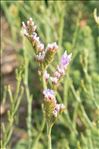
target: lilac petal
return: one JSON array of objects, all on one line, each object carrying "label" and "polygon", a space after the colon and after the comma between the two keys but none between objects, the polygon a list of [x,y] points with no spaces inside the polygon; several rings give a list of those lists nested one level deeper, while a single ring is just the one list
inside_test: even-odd
[{"label": "lilac petal", "polygon": [[66,66],[67,65],[68,65],[71,59],[72,54],[67,55],[66,50],[61,59],[60,65]]},{"label": "lilac petal", "polygon": [[43,95],[48,98],[54,98],[55,96],[54,91],[49,89],[46,89],[43,91]]}]

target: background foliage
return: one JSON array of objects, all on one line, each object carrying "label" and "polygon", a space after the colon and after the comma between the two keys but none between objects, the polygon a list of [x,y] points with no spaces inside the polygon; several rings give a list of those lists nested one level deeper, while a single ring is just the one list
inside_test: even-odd
[{"label": "background foliage", "polygon": [[[11,135],[7,144],[7,148],[20,149],[26,149],[30,142],[34,142],[40,130],[42,118],[41,107],[42,98],[40,81],[37,76],[37,66],[33,59],[33,50],[31,46],[28,42],[23,39],[21,32],[21,22],[26,20],[31,16],[37,26],[38,33],[41,39],[46,45],[51,42],[56,41],[59,46],[59,50],[56,56],[56,61],[53,62],[49,69],[50,71],[55,69],[57,63],[65,49],[68,53],[72,52],[73,56],[72,61],[64,79],[60,86],[58,90],[57,97],[58,102],[63,102],[66,107],[66,111],[59,119],[53,129],[52,132],[53,149],[98,149],[99,147],[99,27],[96,23],[93,16],[93,12],[95,8],[99,8],[99,2],[90,0],[86,1],[52,1],[45,0],[40,1],[1,1],[1,15],[6,18],[9,26],[10,34],[9,38],[5,36],[2,36],[2,45],[1,50],[3,54],[8,45],[16,50],[17,52],[19,64],[22,68],[22,76],[23,80],[21,84],[24,84],[24,89],[25,91],[21,103],[21,107],[27,104],[27,108],[25,116],[24,121],[19,119],[20,115],[19,108],[16,110],[18,111],[13,117],[15,119],[10,127],[14,127],[12,134],[16,132],[15,129],[19,130],[19,134],[23,129],[27,137],[21,136],[21,140],[17,139],[14,144]],[[44,129],[40,136],[40,137],[37,141],[37,145],[34,149],[46,149],[47,144],[46,139],[46,133]],[[5,91],[3,87],[3,99],[1,103],[6,103],[9,95],[5,98]],[[8,119],[7,123],[9,124],[12,122]],[[10,100],[10,108],[13,105]]]}]

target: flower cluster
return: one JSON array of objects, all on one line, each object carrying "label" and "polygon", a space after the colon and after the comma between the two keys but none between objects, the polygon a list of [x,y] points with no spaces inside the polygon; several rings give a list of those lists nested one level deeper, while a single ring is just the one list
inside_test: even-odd
[{"label": "flower cluster", "polygon": [[59,65],[58,65],[56,70],[53,75],[53,77],[51,76],[50,75],[47,71],[45,71],[44,76],[46,81],[48,81],[49,78],[51,80],[53,84],[57,84],[62,77],[64,74],[65,76],[65,72],[67,68],[67,67],[70,62],[72,54],[67,55],[66,51],[65,51],[61,58]]},{"label": "flower cluster", "polygon": [[[26,25],[23,21],[23,32],[25,36],[30,41],[32,45],[34,50],[35,50],[35,58],[36,60],[39,64],[39,75],[43,75],[45,80],[43,81],[47,80],[46,81],[50,80],[52,83],[53,84],[57,85],[59,81],[65,73],[66,70],[69,63],[70,63],[71,57],[72,55],[70,54],[68,55],[65,50],[65,52],[62,56],[60,62],[52,76],[47,72],[47,67],[52,61],[56,52],[57,52],[58,48],[56,42],[52,43],[49,43],[45,49],[45,47],[43,43],[39,40],[39,36],[37,35],[36,28],[37,28],[33,21],[32,22],[32,18],[31,18],[27,21]],[[44,89],[43,93],[44,97],[44,107],[47,121],[52,124],[54,124],[54,123],[57,118],[59,114],[65,110],[65,108],[63,104],[58,104],[55,96],[55,92],[53,90],[49,89]]]},{"label": "flower cluster", "polygon": [[23,32],[25,36],[30,37],[31,37],[32,33],[35,32],[36,28],[37,28],[35,24],[34,26],[34,21],[33,23],[32,18],[31,18],[27,21],[26,25],[23,21],[22,24]]},{"label": "flower cluster", "polygon": [[44,62],[44,69],[47,65],[48,67],[48,64],[52,62],[55,54],[58,49],[58,47],[55,41],[54,43],[48,44],[46,49],[45,50],[46,52]]},{"label": "flower cluster", "polygon": [[72,54],[70,54],[68,55],[66,51],[65,51],[61,58],[60,63],[57,67],[57,68],[54,74],[54,78],[57,78],[57,80],[60,80],[63,75],[65,75],[65,70],[66,72],[67,67],[70,62]]},{"label": "flower cluster", "polygon": [[38,50],[40,51],[36,56],[37,61],[41,63],[42,61],[45,68],[51,61],[52,61],[55,54],[58,48],[57,44],[56,43],[55,41],[54,43],[50,44],[48,44],[47,48],[42,50],[43,51]]},{"label": "flower cluster", "polygon": [[39,52],[43,51],[44,49],[44,44],[40,42],[38,35],[37,37],[36,28],[37,28],[33,21],[32,22],[32,18],[31,18],[27,21],[26,25],[23,21],[22,23],[23,33],[29,40],[32,44],[32,45],[34,48],[36,53]]},{"label": "flower cluster", "polygon": [[23,21],[22,24],[23,32],[24,34],[28,39],[31,43],[35,51],[36,56],[35,57],[36,59],[43,67],[44,68],[52,61],[55,54],[58,48],[57,44],[56,43],[56,42],[48,44],[46,48],[45,48],[43,43],[39,40],[39,36],[37,36],[36,29],[37,28],[33,21],[32,22],[32,18],[31,18],[27,21],[26,25]]},{"label": "flower cluster", "polygon": [[43,92],[44,98],[45,110],[47,121],[52,122],[54,122],[57,117],[58,117],[59,113],[63,112],[65,110],[65,106],[62,104],[58,104],[56,100],[54,91],[50,89],[45,89]]}]

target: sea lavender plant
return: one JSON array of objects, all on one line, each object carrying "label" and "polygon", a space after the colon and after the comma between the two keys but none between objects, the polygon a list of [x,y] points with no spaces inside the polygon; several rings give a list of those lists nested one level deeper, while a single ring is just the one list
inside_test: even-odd
[{"label": "sea lavender plant", "polygon": [[56,53],[58,49],[58,44],[57,46],[56,42],[52,43],[49,43],[45,49],[45,47],[43,43],[39,40],[39,36],[37,36],[36,28],[37,28],[33,21],[32,22],[32,18],[31,18],[27,21],[26,25],[23,21],[22,24],[23,32],[25,36],[29,41],[32,45],[35,52],[35,60],[37,61],[39,68],[38,67],[39,71],[40,78],[42,78],[42,87],[43,85],[42,93],[44,97],[43,103],[44,105],[44,109],[46,120],[47,127],[48,145],[48,149],[52,149],[51,144],[51,131],[52,127],[58,118],[59,115],[65,110],[65,106],[62,104],[58,104],[56,99],[55,92],[54,90],[48,88],[48,80],[50,80],[52,82],[53,86],[58,84],[65,74],[67,67],[70,62],[72,54],[67,55],[66,50],[64,53],[61,58],[60,62],[52,76],[47,72],[47,69],[50,63],[53,61],[55,53]]}]

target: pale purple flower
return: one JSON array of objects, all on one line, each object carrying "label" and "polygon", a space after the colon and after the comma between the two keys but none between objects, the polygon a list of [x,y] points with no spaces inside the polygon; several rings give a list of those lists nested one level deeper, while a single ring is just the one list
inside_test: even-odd
[{"label": "pale purple flower", "polygon": [[56,104],[55,108],[53,112],[53,114],[56,118],[58,116],[60,109],[60,104]]},{"label": "pale purple flower", "polygon": [[[55,99],[55,95],[54,91],[50,89],[45,89],[43,92],[44,97],[49,100],[54,99]],[[57,100],[55,100],[55,101],[56,101]]]},{"label": "pale purple flower", "polygon": [[67,55],[67,52],[65,51],[61,58],[60,65],[61,66],[65,68],[66,68],[69,63],[71,59],[72,54]]},{"label": "pale purple flower", "polygon": [[65,51],[61,58],[59,65],[57,65],[57,68],[55,72],[54,73],[53,77],[50,77],[50,79],[52,82],[53,83],[57,85],[59,80],[60,80],[63,75],[65,75],[66,70],[69,63],[71,59],[72,54],[67,55],[66,51]]},{"label": "pale purple flower", "polygon": [[57,117],[59,113],[64,111],[65,110],[65,106],[62,104],[56,104],[55,108],[53,112],[53,114],[56,118]]},{"label": "pale purple flower", "polygon": [[[72,54],[67,55],[67,52],[65,51],[61,58],[60,63],[57,67],[57,70],[54,75],[57,76],[58,79],[61,79],[59,78],[65,74],[65,71],[67,67],[70,62]],[[60,74],[60,75],[59,76],[59,74]]]},{"label": "pale purple flower", "polygon": [[60,111],[60,104],[56,104],[55,110],[58,112]]},{"label": "pale purple flower", "polygon": [[50,116],[57,118],[60,113],[64,111],[65,107],[63,104],[58,104],[56,100],[54,91],[50,89],[45,89],[43,92],[45,104],[45,106],[48,106],[46,107],[47,109],[46,113],[47,111],[46,116],[48,114],[49,115],[50,113]]}]

